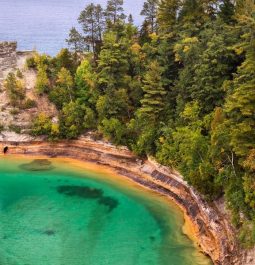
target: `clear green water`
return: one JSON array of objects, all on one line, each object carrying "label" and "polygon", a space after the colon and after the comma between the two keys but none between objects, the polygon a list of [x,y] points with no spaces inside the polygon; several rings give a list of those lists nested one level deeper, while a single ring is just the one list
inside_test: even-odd
[{"label": "clear green water", "polygon": [[0,157],[0,265],[123,265],[206,265],[211,264],[209,260],[201,254],[197,250],[186,236],[182,234],[183,217],[180,211],[166,203],[159,197],[149,193],[140,191],[134,187],[126,187],[107,178],[101,173],[96,174],[82,169],[65,161],[51,160],[52,164],[48,170],[38,171],[34,164],[29,164],[32,160],[16,158]]}]

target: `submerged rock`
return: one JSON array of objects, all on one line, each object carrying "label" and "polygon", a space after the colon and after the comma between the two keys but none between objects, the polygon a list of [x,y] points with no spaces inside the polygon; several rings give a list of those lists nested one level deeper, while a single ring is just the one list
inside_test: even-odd
[{"label": "submerged rock", "polygon": [[50,161],[46,159],[37,159],[35,160],[34,160],[30,163],[20,165],[20,168],[24,170],[31,171],[42,171],[53,170],[54,168],[54,167]]},{"label": "submerged rock", "polygon": [[42,233],[49,236],[51,236],[55,235],[55,231],[53,230],[47,230]]},{"label": "submerged rock", "polygon": [[68,196],[74,196],[86,199],[93,199],[97,200],[99,205],[103,205],[107,207],[109,211],[110,212],[118,206],[119,202],[114,198],[106,196],[104,196],[103,191],[104,190],[82,186],[69,186],[65,185],[67,186],[60,186],[56,189],[59,193],[64,194]]},{"label": "submerged rock", "polygon": [[101,189],[97,189],[83,186],[59,186],[57,189],[59,193],[66,194],[64,195],[71,196],[76,196],[81,198],[90,199],[97,199],[102,197],[103,196],[103,192]]},{"label": "submerged rock", "polygon": [[104,196],[97,202],[101,205],[103,205],[109,208],[109,212],[110,212],[115,209],[118,205],[119,203],[116,199],[109,197],[104,197]]}]

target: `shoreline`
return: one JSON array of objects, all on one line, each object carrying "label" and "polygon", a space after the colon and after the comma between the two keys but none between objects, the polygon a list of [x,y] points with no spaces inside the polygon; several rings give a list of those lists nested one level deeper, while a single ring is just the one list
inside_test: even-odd
[{"label": "shoreline", "polygon": [[66,141],[55,143],[42,142],[40,141],[17,143],[19,142],[0,142],[0,147],[9,146],[9,155],[20,155],[28,157],[42,157],[68,159],[75,160],[78,164],[87,165],[89,170],[89,164],[97,167],[97,173],[101,168],[105,172],[111,172],[111,175],[116,175],[134,182],[141,187],[163,196],[168,200],[169,199],[181,209],[183,213],[185,221],[183,232],[189,236],[197,247],[206,255],[210,257],[214,264],[230,265],[235,264],[243,264],[237,261],[239,251],[235,241],[234,232],[230,226],[209,204],[190,187],[187,184],[178,173],[160,165],[150,159],[146,161],[142,161],[125,148],[118,148],[108,143],[100,141],[95,141],[88,137],[84,137],[75,141]]}]

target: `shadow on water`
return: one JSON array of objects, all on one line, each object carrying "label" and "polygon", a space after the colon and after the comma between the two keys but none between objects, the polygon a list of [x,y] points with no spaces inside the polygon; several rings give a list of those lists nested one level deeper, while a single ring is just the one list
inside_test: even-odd
[{"label": "shadow on water", "polygon": [[50,230],[46,230],[42,232],[44,234],[48,236],[54,236],[56,232],[54,230],[48,229]]},{"label": "shadow on water", "polygon": [[46,171],[53,170],[55,168],[49,160],[45,159],[36,159],[29,163],[23,164],[19,166],[22,169],[28,171]]},{"label": "shadow on water", "polygon": [[111,197],[105,196],[103,190],[84,186],[59,186],[58,188],[57,186],[57,191],[61,194],[63,194],[67,196],[83,198],[84,199],[92,199],[97,200],[98,204],[101,205],[108,207],[109,211],[110,212],[114,210],[118,205],[119,203],[116,199]]}]

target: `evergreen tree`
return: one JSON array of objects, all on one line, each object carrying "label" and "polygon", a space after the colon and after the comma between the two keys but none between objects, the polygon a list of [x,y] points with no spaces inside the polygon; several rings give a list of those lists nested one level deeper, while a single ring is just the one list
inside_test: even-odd
[{"label": "evergreen tree", "polygon": [[145,16],[145,19],[148,23],[149,21],[150,33],[157,32],[157,10],[159,1],[157,0],[147,0],[144,4],[141,13],[142,16]]},{"label": "evergreen tree", "polygon": [[164,101],[166,94],[166,92],[161,81],[162,69],[158,63],[157,61],[153,61],[149,66],[149,68],[145,75],[143,83],[144,84],[142,88],[143,88],[144,94],[143,98],[141,101],[142,106],[139,110],[139,115],[144,116],[148,119],[156,121],[160,116],[164,108]]},{"label": "evergreen tree", "polygon": [[50,81],[47,75],[46,69],[48,69],[44,66],[40,66],[38,70],[37,77],[36,81],[35,88],[38,94],[41,95],[44,93],[48,92],[50,85]]},{"label": "evergreen tree", "polygon": [[73,84],[74,86],[73,79],[71,73],[67,69],[63,67],[58,74],[56,83],[58,84],[65,87],[69,96],[70,101],[74,100],[73,99]]},{"label": "evergreen tree", "polygon": [[181,1],[179,0],[161,0],[159,4],[158,14],[158,18],[159,26],[160,31],[165,33],[167,32],[171,32],[176,24],[179,11],[180,11],[181,3]]},{"label": "evergreen tree", "polygon": [[150,42],[151,38],[150,37],[150,33],[149,22],[146,20],[144,20],[144,21],[139,32],[139,40],[141,45],[145,44],[146,43]]},{"label": "evergreen tree", "polygon": [[81,13],[78,20],[79,22],[82,26],[83,31],[85,34],[85,40],[92,49],[92,50],[94,57],[94,63],[96,60],[97,56],[98,44],[100,47],[102,40],[102,36],[104,28],[103,11],[102,7],[99,5],[95,5],[92,3],[85,7],[85,8]]},{"label": "evergreen tree", "polygon": [[82,106],[78,101],[74,101],[64,104],[63,108],[60,113],[60,132],[65,138],[69,139],[73,139],[78,137],[80,133],[84,130],[84,118],[86,114],[86,108],[83,104]]},{"label": "evergreen tree", "polygon": [[124,20],[126,17],[126,15],[124,13],[123,4],[123,0],[108,0],[107,2],[107,6],[105,11],[105,15],[107,23],[108,23],[108,27],[112,27],[113,26],[120,20]]},{"label": "evergreen tree", "polygon": [[220,5],[220,9],[219,16],[226,24],[230,24],[234,22],[235,22],[234,16],[235,14],[235,6],[233,2],[234,1],[228,0],[224,0],[222,4]]},{"label": "evergreen tree", "polygon": [[75,27],[72,27],[69,33],[69,37],[66,41],[71,49],[72,50],[76,53],[79,53],[84,51],[86,46],[85,41],[85,40],[81,34],[77,31]]},{"label": "evergreen tree", "polygon": [[90,61],[85,59],[81,63],[79,67],[77,68],[75,76],[76,94],[77,99],[88,106],[92,107],[95,102],[98,95],[97,96],[97,91],[95,88],[96,77],[93,71],[92,65],[91,65]]},{"label": "evergreen tree", "polygon": [[74,61],[74,59],[71,53],[68,49],[64,48],[65,49],[61,49],[59,53],[58,52],[57,56],[50,62],[55,65],[55,69],[54,74],[56,74],[62,69],[60,68],[65,68],[69,70],[72,73],[76,72],[75,71],[76,64]]},{"label": "evergreen tree", "polygon": [[124,38],[119,39],[117,34],[114,32],[110,32],[105,35],[104,44],[101,52],[99,57],[98,66],[98,83],[100,90],[104,92],[126,87],[126,74],[129,68],[128,59],[127,61],[128,39]]},{"label": "evergreen tree", "polygon": [[184,64],[185,67],[180,72],[180,76],[177,85],[184,100],[199,100],[203,105],[206,114],[213,110],[216,106],[220,106],[223,102],[225,94],[223,85],[224,81],[230,79],[233,72],[235,72],[240,59],[230,47],[234,45],[236,41],[236,36],[235,32],[225,30],[225,25],[220,20],[208,24],[206,29],[201,32],[197,37],[183,39],[180,43],[175,46],[176,56],[176,60]]},{"label": "evergreen tree", "polygon": [[17,79],[15,75],[13,73],[9,73],[4,83],[4,87],[6,88],[10,101],[12,105],[18,107],[25,98],[25,88],[21,81],[22,80]]},{"label": "evergreen tree", "polygon": [[134,24],[134,20],[132,14],[129,14],[128,18],[128,22],[131,26],[132,25]]}]

